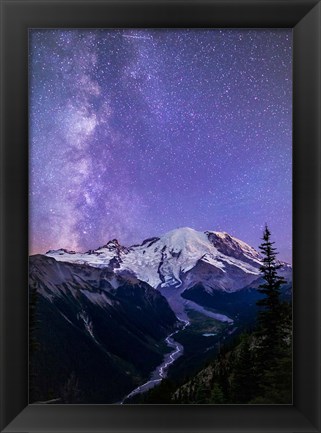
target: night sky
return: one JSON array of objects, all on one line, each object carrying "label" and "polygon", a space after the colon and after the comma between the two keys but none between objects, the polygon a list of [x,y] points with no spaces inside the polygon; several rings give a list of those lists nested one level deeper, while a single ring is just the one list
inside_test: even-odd
[{"label": "night sky", "polygon": [[265,224],[269,225],[281,258],[291,262],[292,212],[292,35],[291,29],[177,29],[46,30],[30,30],[30,253],[43,253],[49,249],[65,248],[82,251],[101,246],[114,237],[127,246],[180,227],[188,226],[198,230],[223,230],[257,247]]}]

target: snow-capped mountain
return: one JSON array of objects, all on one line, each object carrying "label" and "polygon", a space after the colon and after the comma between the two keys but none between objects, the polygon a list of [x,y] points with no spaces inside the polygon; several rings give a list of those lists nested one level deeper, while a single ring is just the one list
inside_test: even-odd
[{"label": "snow-capped mountain", "polygon": [[180,288],[180,292],[200,282],[209,290],[217,289],[229,292],[239,290],[258,278],[261,261],[260,254],[253,248],[244,242],[224,232],[207,231],[201,232],[188,228],[178,228],[160,237],[155,237],[144,240],[141,245],[134,245],[128,248],[120,245],[117,240],[112,240],[100,248],[83,253],[78,253],[62,249],[48,251],[46,255],[60,261],[81,264],[86,264],[92,267],[104,268],[106,267],[121,275],[124,272],[129,273],[157,289],[172,288]]}]

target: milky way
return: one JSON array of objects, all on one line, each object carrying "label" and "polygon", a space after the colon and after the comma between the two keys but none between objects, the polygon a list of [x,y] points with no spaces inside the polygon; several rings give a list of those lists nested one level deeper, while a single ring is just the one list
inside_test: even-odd
[{"label": "milky way", "polygon": [[291,29],[224,29],[202,30],[133,29],[57,30],[30,30],[30,253],[37,253],[60,247],[83,251],[103,245],[115,237],[124,245],[139,243],[145,238],[160,235],[177,227],[188,226],[198,230],[223,230],[257,247],[265,223],[269,224],[281,258],[291,261],[292,193],[292,35]]}]

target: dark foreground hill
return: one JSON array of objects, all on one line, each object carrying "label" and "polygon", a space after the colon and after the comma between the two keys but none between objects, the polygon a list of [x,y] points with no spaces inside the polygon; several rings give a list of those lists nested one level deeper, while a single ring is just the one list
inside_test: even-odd
[{"label": "dark foreground hill", "polygon": [[164,343],[164,338],[177,326],[177,319],[163,296],[144,282],[129,276],[116,276],[107,269],[92,268],[88,266],[60,262],[45,256],[38,255],[30,257],[31,338],[30,371],[30,402],[54,400],[59,403],[109,403],[116,402],[149,375],[150,371],[162,361],[164,353],[169,350]]}]

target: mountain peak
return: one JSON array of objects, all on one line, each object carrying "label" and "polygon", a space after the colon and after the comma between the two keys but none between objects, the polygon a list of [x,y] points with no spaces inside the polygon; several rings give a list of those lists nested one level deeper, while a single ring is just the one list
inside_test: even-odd
[{"label": "mountain peak", "polygon": [[243,241],[225,232],[209,231],[204,232],[208,237],[209,241],[222,253],[227,255],[231,255],[237,258],[244,256],[247,258],[253,259],[256,261],[260,261],[261,257],[259,253],[252,247]]},{"label": "mountain peak", "polygon": [[119,247],[121,246],[118,240],[116,239],[117,238],[113,239],[107,242],[106,246],[109,247]]},{"label": "mountain peak", "polygon": [[68,250],[64,248],[59,248],[61,249],[53,250],[49,250],[45,253],[46,255],[55,254],[61,254],[59,255],[68,254],[76,254],[76,252],[72,250]]},{"label": "mountain peak", "polygon": [[95,251],[101,250],[102,249],[106,249],[113,250],[118,249],[116,250],[123,248],[122,246],[116,238],[113,239],[108,241],[107,243],[100,247],[96,250]]},{"label": "mountain peak", "polygon": [[[222,231],[224,232],[216,231],[211,232],[214,233],[218,236],[222,238],[225,238],[230,237],[232,236],[227,233],[228,232]],[[209,230],[208,233],[211,233]]]},{"label": "mountain peak", "polygon": [[192,228],[185,226],[187,227],[179,227],[170,231],[165,233],[162,237],[181,236],[193,236],[193,235],[202,233]]},{"label": "mountain peak", "polygon": [[206,234],[203,232],[197,231],[191,228],[187,227],[181,227],[168,232],[160,238],[162,242],[170,248],[172,247],[176,250],[181,250],[186,248],[195,250],[206,246],[204,245],[208,242]]}]

